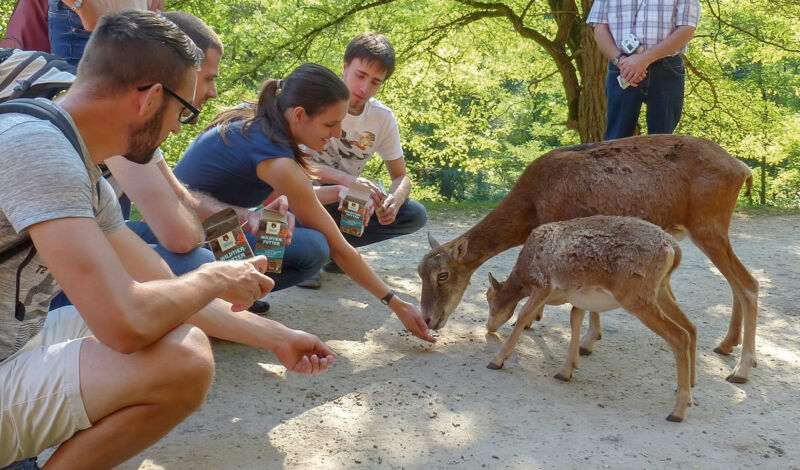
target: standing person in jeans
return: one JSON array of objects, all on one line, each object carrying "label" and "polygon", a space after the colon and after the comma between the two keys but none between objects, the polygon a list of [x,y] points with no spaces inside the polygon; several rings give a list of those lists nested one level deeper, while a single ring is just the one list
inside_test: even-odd
[{"label": "standing person in jeans", "polygon": [[164,5],[164,0],[48,0],[48,29],[50,41],[50,53],[63,58],[69,63],[76,66],[83,54],[86,44],[93,29],[101,16],[123,9],[132,9],[160,11]]},{"label": "standing person in jeans", "polygon": [[680,120],[683,102],[684,86],[684,68],[682,56],[693,36],[699,18],[700,8],[698,0],[595,0],[586,22],[594,26],[595,38],[601,50],[610,60],[605,86],[607,102],[605,140],[633,136],[643,102],[647,104],[646,122],[649,134],[671,134]]},{"label": "standing person in jeans", "polygon": [[[309,163],[309,174],[322,183],[335,186],[318,188],[318,196],[336,222],[340,222],[339,201],[340,190],[357,182],[370,188],[374,210],[360,238],[345,233],[345,239],[354,247],[364,246],[415,232],[427,223],[427,213],[423,205],[408,198],[411,188],[411,182],[407,172],[396,119],[391,109],[373,97],[381,85],[390,77],[395,67],[394,49],[386,37],[377,33],[363,33],[354,38],[346,48],[343,61],[342,78],[350,93],[347,116],[343,119],[341,136],[330,139],[323,150],[314,152]],[[376,153],[381,157],[391,179],[391,185],[386,192],[378,185],[360,175],[367,162]],[[341,269],[332,261],[323,268],[326,272],[342,273]],[[309,287],[320,287],[318,278],[300,286]]]},{"label": "standing person in jeans", "polygon": [[[160,258],[123,224],[116,197],[96,165],[109,156],[122,154],[134,162],[147,163],[155,149],[171,132],[178,132],[196,83],[202,52],[171,22],[150,12],[128,10],[103,16],[89,42],[73,86],[55,103],[40,101],[71,124],[82,149],[78,153],[65,135],[49,122],[25,114],[5,113],[0,118],[0,250],[22,245],[28,236],[36,250],[19,250],[0,263],[0,466],[35,456],[50,446],[60,445],[46,464],[51,469],[93,469],[114,467],[156,442],[201,404],[213,378],[214,362],[207,335],[271,350],[288,369],[303,373],[322,372],[334,354],[315,337],[242,310],[270,289],[274,283],[262,273],[268,263],[264,257],[221,263],[210,263],[181,277],[173,276]],[[48,314],[48,304],[60,285],[75,303]]]}]

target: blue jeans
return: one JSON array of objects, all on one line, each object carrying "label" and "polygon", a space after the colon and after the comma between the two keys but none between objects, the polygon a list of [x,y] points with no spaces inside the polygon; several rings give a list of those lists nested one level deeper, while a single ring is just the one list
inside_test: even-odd
[{"label": "blue jeans", "polygon": [[31,458],[15,462],[14,462],[5,467],[0,470],[35,470],[39,469],[37,463],[36,458]]},{"label": "blue jeans", "polygon": [[605,84],[607,105],[606,116],[606,127],[603,140],[608,140],[632,136],[643,104],[647,104],[646,118],[648,134],[671,134],[680,120],[683,102],[684,86],[684,66],[681,54],[657,60],[648,67],[646,77],[635,87],[630,86],[623,90],[618,84],[619,68],[610,62]]},{"label": "blue jeans", "polygon": [[48,19],[48,28],[52,54],[63,58],[69,63],[76,66],[82,56],[91,32],[85,30],[81,21],[77,14],[70,9],[63,3],[59,0],[49,0]]},{"label": "blue jeans", "polygon": [[[328,260],[330,255],[327,241],[321,232],[297,225],[293,232],[291,244],[285,247],[282,268],[282,272],[278,274],[268,272],[267,275],[275,281],[274,292],[297,284],[319,272]],[[257,237],[246,231],[245,236],[254,251]]]},{"label": "blue jeans", "polygon": [[[425,207],[419,202],[408,199],[400,208],[394,222],[388,225],[381,225],[378,220],[377,216],[373,214],[361,237],[357,237],[349,234],[343,234],[346,240],[354,247],[359,247],[368,245],[415,232],[424,226],[427,221],[427,213]],[[338,209],[338,203],[325,205],[326,209],[337,224],[339,226],[341,214]]]}]

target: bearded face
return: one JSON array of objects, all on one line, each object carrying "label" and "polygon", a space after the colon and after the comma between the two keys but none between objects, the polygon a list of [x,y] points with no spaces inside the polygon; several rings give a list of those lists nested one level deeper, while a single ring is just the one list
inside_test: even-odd
[{"label": "bearded face", "polygon": [[140,164],[147,164],[152,158],[153,154],[161,143],[160,137],[163,117],[167,103],[166,100],[151,119],[135,128],[131,130],[126,151],[122,154],[125,158],[132,162]]}]

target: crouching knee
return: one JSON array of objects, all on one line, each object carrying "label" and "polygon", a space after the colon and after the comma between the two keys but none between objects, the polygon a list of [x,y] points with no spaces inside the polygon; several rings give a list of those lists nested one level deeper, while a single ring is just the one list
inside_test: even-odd
[{"label": "crouching knee", "polygon": [[409,234],[415,232],[425,226],[428,220],[427,212],[424,206],[420,203],[414,200],[408,199],[401,208],[396,220],[396,224],[403,229],[405,234]]},{"label": "crouching knee", "polygon": [[200,406],[204,399],[212,381],[215,370],[213,356],[209,339],[202,330],[194,326],[183,324],[165,336],[159,352],[163,362],[160,367],[165,394],[165,399],[174,406],[179,406],[190,412]]}]

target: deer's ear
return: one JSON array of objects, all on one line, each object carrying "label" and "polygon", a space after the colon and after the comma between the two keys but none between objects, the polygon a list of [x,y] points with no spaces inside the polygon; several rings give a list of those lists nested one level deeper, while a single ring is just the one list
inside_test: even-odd
[{"label": "deer's ear", "polygon": [[500,289],[501,287],[501,283],[495,279],[493,275],[489,272],[488,276],[492,290],[496,291]]},{"label": "deer's ear", "polygon": [[468,243],[466,238],[462,238],[457,241],[453,245],[450,249],[450,256],[457,261],[461,261],[464,256],[466,255],[467,251],[467,245]]},{"label": "deer's ear", "polygon": [[440,243],[436,240],[435,239],[429,231],[428,233],[428,241],[431,248],[431,249],[435,249],[439,247]]}]

